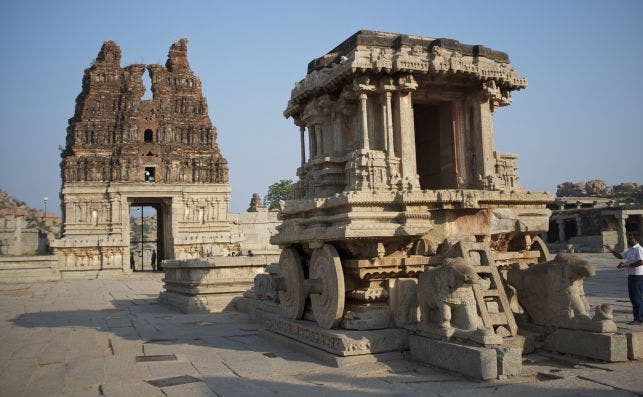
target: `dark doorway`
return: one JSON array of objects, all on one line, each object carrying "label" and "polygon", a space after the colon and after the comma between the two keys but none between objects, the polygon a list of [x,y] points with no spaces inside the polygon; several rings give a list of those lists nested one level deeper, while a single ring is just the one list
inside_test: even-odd
[{"label": "dark doorway", "polygon": [[575,219],[568,219],[564,221],[564,227],[566,241],[573,237],[577,236],[577,224]]},{"label": "dark doorway", "polygon": [[452,124],[451,107],[450,103],[429,104],[413,103],[417,168],[421,189],[440,189],[456,187],[455,174],[453,163]]},{"label": "dark doorway", "polygon": [[161,270],[160,265],[161,261],[164,257],[163,230],[163,217],[159,215],[159,205],[134,204],[130,206],[130,267],[135,271],[150,271]]},{"label": "dark doorway", "polygon": [[547,234],[547,238],[548,242],[552,243],[558,241],[559,239],[559,226],[557,222],[555,221],[550,221],[549,224],[549,228]]},{"label": "dark doorway", "polygon": [[150,129],[146,129],[144,132],[144,142],[147,143],[153,143],[153,131]]},{"label": "dark doorway", "polygon": [[639,215],[631,215],[627,218],[626,225],[626,234],[633,234],[640,241],[643,237],[643,228],[641,224],[643,216]]}]

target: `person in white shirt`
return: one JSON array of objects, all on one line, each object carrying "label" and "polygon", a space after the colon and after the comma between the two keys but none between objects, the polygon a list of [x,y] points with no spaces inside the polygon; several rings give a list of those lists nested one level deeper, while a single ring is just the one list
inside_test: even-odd
[{"label": "person in white shirt", "polygon": [[631,325],[641,325],[643,322],[643,250],[636,237],[633,233],[627,233],[627,242],[629,247],[620,253],[613,250],[608,244],[604,247],[611,252],[616,257],[623,260],[617,266],[618,269],[626,268],[628,276],[628,287],[629,297],[633,307],[633,312],[634,320],[628,323]]}]

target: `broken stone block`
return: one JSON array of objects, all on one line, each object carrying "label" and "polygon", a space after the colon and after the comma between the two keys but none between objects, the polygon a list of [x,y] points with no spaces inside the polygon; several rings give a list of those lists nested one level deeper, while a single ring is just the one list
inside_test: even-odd
[{"label": "broken stone block", "polygon": [[[411,356],[414,360],[440,368],[460,373],[468,377],[480,380],[486,380],[495,379],[499,376],[498,367],[498,354],[496,349],[462,344],[462,343],[442,341],[415,335],[411,335],[409,338]],[[511,361],[516,361],[512,359],[514,353],[510,352],[507,356],[506,365]],[[503,352],[503,369],[505,366],[504,350]]]},{"label": "broken stone block", "polygon": [[643,359],[643,332],[629,331],[625,333],[627,339],[628,355],[628,359],[632,360],[636,360]]},{"label": "broken stone block", "polygon": [[561,353],[566,353],[611,362],[627,361],[628,353],[627,335],[619,334],[596,333],[578,330],[559,329],[547,336],[544,347],[549,350]]}]

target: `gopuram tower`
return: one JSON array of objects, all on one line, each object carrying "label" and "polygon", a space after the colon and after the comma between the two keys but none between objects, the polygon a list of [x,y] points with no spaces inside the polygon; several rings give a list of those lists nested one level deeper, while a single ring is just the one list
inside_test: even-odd
[{"label": "gopuram tower", "polygon": [[[187,39],[181,39],[171,45],[165,66],[136,64],[120,67],[121,49],[112,41],[105,41],[93,65],[84,71],[82,90],[76,100],[76,109],[67,129],[66,146],[61,156],[63,236],[51,246],[60,259],[61,271],[70,275],[77,271],[101,271],[130,272],[130,207],[147,205],[156,208],[158,227],[158,261],[165,259],[186,259],[212,255],[226,255],[232,244],[231,228],[228,219],[230,186],[228,180],[228,166],[216,142],[217,132],[208,115],[207,103],[201,92],[201,80],[191,71],[187,58]],[[142,76],[148,70],[154,99],[144,100],[145,87]]]}]

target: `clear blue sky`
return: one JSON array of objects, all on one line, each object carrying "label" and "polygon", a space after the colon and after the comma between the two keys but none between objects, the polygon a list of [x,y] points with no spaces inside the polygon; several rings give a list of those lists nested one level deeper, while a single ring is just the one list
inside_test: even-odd
[{"label": "clear blue sky", "polygon": [[170,43],[181,37],[189,37],[189,58],[192,69],[200,76],[213,123],[218,129],[220,147],[230,166],[233,211],[244,211],[254,191],[264,195],[268,185],[281,178],[293,178],[299,159],[298,129],[281,115],[294,83],[304,77],[308,61],[325,53],[360,28],[457,39],[467,44],[480,44],[509,53],[512,63],[529,81],[528,89],[513,94],[513,104],[496,112],[495,133],[497,150],[519,152],[520,182],[530,190],[555,192],[556,183],[601,178],[612,184],[625,181],[642,182],[643,157],[643,1],[372,1],[254,1],[52,1],[4,0],[0,7],[0,187],[35,207],[42,207],[42,196],[50,197],[49,209],[57,210],[60,181],[58,145],[64,145],[68,118],[73,115],[75,98],[80,91],[83,71],[95,57],[104,39],[116,40],[123,52],[122,63],[164,63]]}]

